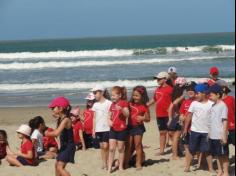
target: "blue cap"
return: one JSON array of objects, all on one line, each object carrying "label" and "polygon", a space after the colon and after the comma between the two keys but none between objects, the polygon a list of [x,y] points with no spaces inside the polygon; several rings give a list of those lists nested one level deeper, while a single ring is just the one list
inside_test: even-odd
[{"label": "blue cap", "polygon": [[204,84],[197,84],[195,88],[195,90],[198,94],[199,92],[202,93],[208,93],[208,85]]},{"label": "blue cap", "polygon": [[215,93],[216,94],[224,92],[223,91],[222,87],[220,85],[216,84],[212,86],[211,86],[208,91],[208,93]]}]

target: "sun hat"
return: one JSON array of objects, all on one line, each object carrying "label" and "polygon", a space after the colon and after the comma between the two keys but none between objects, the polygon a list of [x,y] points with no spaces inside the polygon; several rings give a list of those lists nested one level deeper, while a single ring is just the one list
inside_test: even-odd
[{"label": "sun hat", "polygon": [[86,97],[85,100],[89,100],[90,101],[95,100],[95,97],[93,93],[89,93]]},{"label": "sun hat", "polygon": [[92,92],[101,91],[105,91],[105,88],[101,85],[96,85],[92,90]]},{"label": "sun hat", "polygon": [[213,75],[218,75],[219,74],[219,70],[218,67],[211,67],[210,70],[210,74]]},{"label": "sun hat", "polygon": [[76,107],[73,109],[72,109],[70,113],[74,116],[76,116],[76,117],[80,115],[80,107],[78,106]]},{"label": "sun hat", "polygon": [[68,99],[64,97],[58,97],[54,99],[53,99],[51,103],[48,107],[51,108],[59,107],[66,108],[70,105],[70,103]]},{"label": "sun hat", "polygon": [[166,72],[161,72],[156,76],[155,75],[154,79],[168,79],[169,78],[169,74]]},{"label": "sun hat", "polygon": [[168,70],[169,75],[171,73],[177,73],[177,68],[175,67],[170,67]]},{"label": "sun hat", "polygon": [[182,77],[178,77],[175,82],[175,84],[181,86],[179,87],[184,87],[187,83],[187,82],[186,78]]},{"label": "sun hat", "polygon": [[27,125],[24,124],[20,126],[16,131],[17,132],[27,136],[30,136],[31,134],[32,129]]},{"label": "sun hat", "polygon": [[197,84],[195,88],[195,91],[198,93],[208,93],[208,85],[204,84]]}]

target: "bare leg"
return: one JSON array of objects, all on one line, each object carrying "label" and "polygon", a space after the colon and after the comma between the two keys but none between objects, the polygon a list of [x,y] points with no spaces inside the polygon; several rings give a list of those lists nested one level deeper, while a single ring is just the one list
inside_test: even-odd
[{"label": "bare leg", "polygon": [[214,173],[213,165],[212,160],[213,160],[212,156],[206,153],[205,153],[208,166],[209,170],[210,173]]},{"label": "bare leg", "polygon": [[128,139],[127,143],[126,141],[125,154],[125,169],[129,168],[129,163],[131,159],[133,148],[134,139],[133,136],[129,136]]},{"label": "bare leg", "polygon": [[160,151],[159,155],[163,155],[164,153],[166,143],[166,139],[167,131],[160,131]]},{"label": "bare leg", "polygon": [[185,172],[190,172],[191,162],[192,164],[193,157],[192,153],[189,153],[189,155],[186,159],[186,167],[184,171]]},{"label": "bare leg", "polygon": [[12,166],[20,167],[24,166],[17,160],[17,156],[13,155],[7,155],[6,159],[8,163]]},{"label": "bare leg", "polygon": [[55,175],[57,176],[61,176],[61,175],[58,170],[58,161],[56,161],[55,166]]},{"label": "bare leg", "polygon": [[181,132],[180,131],[176,131],[173,136],[172,153],[173,151],[172,159],[174,160],[178,160],[179,159],[178,154],[179,138],[180,140]]},{"label": "bare leg", "polygon": [[[184,146],[185,150],[185,167],[187,167],[187,164],[189,160],[191,160],[192,155],[191,154],[189,150],[189,146],[187,145]],[[189,171],[191,171],[186,168],[185,170],[189,172]]]},{"label": "bare leg", "polygon": [[134,139],[135,148],[136,152],[136,169],[138,170],[142,169],[143,155],[142,139],[142,136],[135,136]]},{"label": "bare leg", "polygon": [[229,158],[226,156],[221,156],[223,157],[219,157],[220,165],[221,163],[221,168],[223,168],[223,176],[229,176],[230,175],[229,172],[229,164],[230,166]]},{"label": "bare leg", "polygon": [[124,170],[124,166],[125,152],[125,142],[123,141],[118,141],[118,145],[119,157],[119,170],[122,170],[120,171]]},{"label": "bare leg", "polygon": [[117,141],[112,139],[110,139],[109,142],[109,153],[108,168],[108,173],[112,173],[112,167],[115,155],[116,148],[117,144]]},{"label": "bare leg", "polygon": [[59,161],[57,163],[57,168],[58,172],[60,175],[61,176],[71,176],[69,172],[65,170],[65,168],[67,164],[63,162]]}]

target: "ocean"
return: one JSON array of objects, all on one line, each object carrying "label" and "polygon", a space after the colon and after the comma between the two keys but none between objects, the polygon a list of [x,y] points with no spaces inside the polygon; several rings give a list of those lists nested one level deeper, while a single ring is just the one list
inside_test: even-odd
[{"label": "ocean", "polygon": [[179,75],[185,77],[189,80],[196,80],[209,77],[209,68],[212,66],[219,66],[221,73],[221,78],[232,84],[235,80],[235,33],[218,33],[214,34],[198,34],[176,35],[150,36],[112,37],[76,39],[39,40],[25,41],[0,41],[0,107],[13,107],[46,106],[55,97],[61,95],[68,97],[73,104],[85,104],[84,96],[97,84],[101,84],[108,88],[108,89],[115,85],[126,86],[130,92],[133,87],[137,85],[143,85],[147,87],[151,95],[156,86],[156,82],[152,79],[154,75],[161,71],[165,71],[171,66],[177,67]]}]

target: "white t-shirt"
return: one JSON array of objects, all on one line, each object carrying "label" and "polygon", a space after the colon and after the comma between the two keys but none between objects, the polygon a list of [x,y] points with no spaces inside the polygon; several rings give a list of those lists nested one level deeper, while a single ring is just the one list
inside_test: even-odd
[{"label": "white t-shirt", "polygon": [[189,112],[193,114],[192,120],[191,131],[197,132],[200,133],[209,133],[210,131],[210,127],[211,115],[210,115],[213,104],[212,100],[205,103],[203,103],[196,101],[194,101],[191,105],[189,109]]},{"label": "white t-shirt", "polygon": [[228,109],[226,105],[222,100],[220,103],[215,104],[211,110],[211,126],[210,135],[210,139],[217,140],[223,139],[222,138],[223,134],[223,121],[228,119]]},{"label": "white t-shirt", "polygon": [[39,131],[38,129],[35,129],[31,136],[31,139],[33,139],[37,140],[36,151],[38,152],[42,152],[43,150],[43,136]]},{"label": "white t-shirt", "polygon": [[110,131],[110,128],[108,123],[109,111],[112,104],[112,102],[108,100],[105,100],[105,101],[101,103],[102,102],[98,102],[93,105],[92,111],[96,112],[95,113],[96,124],[95,125],[95,132],[105,132]]}]

